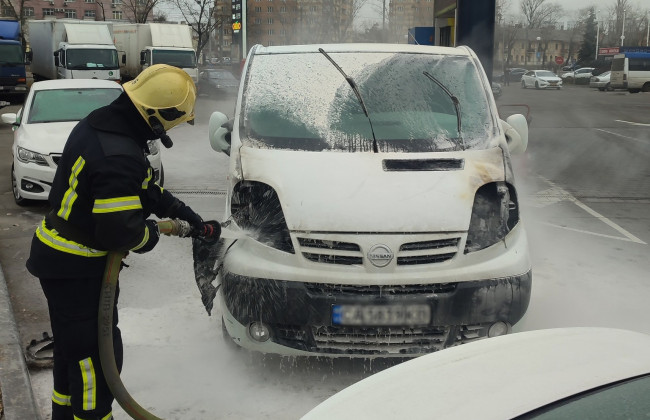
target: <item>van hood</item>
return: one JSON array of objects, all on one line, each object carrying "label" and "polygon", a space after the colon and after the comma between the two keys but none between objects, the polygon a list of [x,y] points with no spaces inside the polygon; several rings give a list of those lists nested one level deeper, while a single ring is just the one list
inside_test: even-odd
[{"label": "van hood", "polygon": [[504,160],[501,148],[455,152],[406,154],[402,153],[363,153],[313,152],[259,149],[242,146],[240,152],[242,175],[245,180],[263,182],[274,188],[278,195],[288,227],[293,231],[347,232],[435,232],[468,231],[475,191],[485,183],[504,180]]}]

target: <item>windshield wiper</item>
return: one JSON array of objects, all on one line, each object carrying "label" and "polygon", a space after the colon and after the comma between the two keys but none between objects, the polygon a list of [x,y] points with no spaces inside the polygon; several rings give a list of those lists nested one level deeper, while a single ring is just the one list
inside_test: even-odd
[{"label": "windshield wiper", "polygon": [[364,113],[368,119],[370,125],[371,131],[373,138],[373,152],[378,154],[378,146],[371,119],[370,118],[367,109],[356,84],[352,78],[348,76],[340,66],[321,48],[319,48],[319,52],[323,54],[335,67],[343,76],[350,86],[355,94],[361,106]]},{"label": "windshield wiper", "polygon": [[463,137],[461,133],[461,119],[460,104],[458,98],[455,96],[439,81],[436,78],[426,71],[422,73],[428,78],[437,84],[451,99],[454,106],[457,118],[457,128],[458,134],[463,144],[463,150],[465,150],[465,146]]}]

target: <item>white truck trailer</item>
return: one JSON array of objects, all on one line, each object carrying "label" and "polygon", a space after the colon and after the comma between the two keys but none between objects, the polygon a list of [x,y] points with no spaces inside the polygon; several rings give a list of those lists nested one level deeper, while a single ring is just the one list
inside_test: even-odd
[{"label": "white truck trailer", "polygon": [[190,26],[182,24],[154,23],[130,24],[115,24],[113,26],[115,44],[121,56],[120,61],[122,80],[127,81],[133,79],[144,69],[153,64],[168,64],[182,69],[190,75],[194,82],[198,83],[198,70],[195,50],[193,46],[191,30]]},{"label": "white truck trailer", "polygon": [[28,25],[30,46],[33,52],[31,68],[35,81],[53,79],[73,79],[77,78],[88,79],[93,78],[120,81],[120,71],[117,50],[114,44],[112,34],[112,23],[108,22],[73,20],[29,20]]}]

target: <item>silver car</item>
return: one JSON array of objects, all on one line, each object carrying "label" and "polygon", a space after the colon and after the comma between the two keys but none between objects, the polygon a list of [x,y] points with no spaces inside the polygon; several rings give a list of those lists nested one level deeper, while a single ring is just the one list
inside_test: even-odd
[{"label": "silver car", "polygon": [[610,83],[610,78],[611,72],[607,71],[597,76],[591,76],[589,86],[592,88],[596,88],[602,91],[609,90],[613,90]]}]

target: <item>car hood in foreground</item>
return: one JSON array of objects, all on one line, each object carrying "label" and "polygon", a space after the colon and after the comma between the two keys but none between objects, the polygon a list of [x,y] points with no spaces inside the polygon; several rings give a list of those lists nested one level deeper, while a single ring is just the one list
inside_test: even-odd
[{"label": "car hood in foreground", "polygon": [[458,420],[470,419],[499,420],[509,419],[558,400],[607,384],[639,375],[650,373],[650,336],[632,331],[598,328],[565,328],[524,332],[482,340],[419,357],[375,374],[343,390],[319,405],[305,416],[302,420],[348,419],[363,420],[376,420],[401,418],[413,420],[421,419]]},{"label": "car hood in foreground", "polygon": [[378,232],[419,232],[466,231],[469,225],[475,191],[486,182],[504,181],[504,165],[502,149],[498,148],[457,152],[410,154],[389,153],[299,152],[241,147],[240,153],[244,179],[266,183],[274,188],[278,194],[289,230],[303,231]]},{"label": "car hood in foreground", "polygon": [[53,153],[58,154],[62,153],[64,147],[69,135],[72,130],[78,123],[78,121],[71,121],[69,122],[41,123],[33,124],[23,124],[19,129],[17,136],[17,145],[35,152],[48,155]]}]

